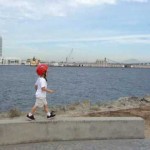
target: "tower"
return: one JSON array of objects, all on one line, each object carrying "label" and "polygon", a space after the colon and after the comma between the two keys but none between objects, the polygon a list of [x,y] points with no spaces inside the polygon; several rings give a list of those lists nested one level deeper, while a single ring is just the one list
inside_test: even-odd
[{"label": "tower", "polygon": [[2,57],[2,37],[0,35],[0,57]]}]

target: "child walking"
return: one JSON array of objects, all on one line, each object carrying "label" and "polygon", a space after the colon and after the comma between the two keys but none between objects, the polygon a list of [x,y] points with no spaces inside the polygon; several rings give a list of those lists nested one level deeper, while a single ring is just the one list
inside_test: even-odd
[{"label": "child walking", "polygon": [[36,72],[39,77],[38,78],[35,84],[35,88],[36,92],[35,94],[36,98],[36,101],[30,112],[27,114],[27,118],[31,120],[35,120],[34,114],[38,106],[39,107],[44,107],[44,109],[47,115],[47,118],[50,119],[55,116],[54,111],[50,112],[49,113],[48,104],[46,98],[46,93],[54,93],[54,91],[47,88],[47,76],[48,66],[45,64],[39,64],[36,69]]}]

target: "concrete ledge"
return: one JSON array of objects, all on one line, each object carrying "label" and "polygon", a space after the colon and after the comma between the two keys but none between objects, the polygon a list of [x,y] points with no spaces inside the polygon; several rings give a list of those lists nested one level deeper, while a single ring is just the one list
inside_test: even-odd
[{"label": "concrete ledge", "polygon": [[55,118],[54,120],[48,121],[31,121],[33,122],[26,121],[4,120],[0,120],[0,145],[13,144],[25,143],[34,142],[55,141],[70,140],[86,140],[109,139],[139,139],[144,138],[144,121],[142,118],[136,117],[78,117],[70,118],[67,117],[63,118]]}]

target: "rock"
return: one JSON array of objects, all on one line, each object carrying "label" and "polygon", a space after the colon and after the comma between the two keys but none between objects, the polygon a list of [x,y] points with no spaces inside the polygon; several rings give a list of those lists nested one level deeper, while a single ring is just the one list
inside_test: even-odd
[{"label": "rock", "polygon": [[147,96],[143,97],[144,101],[149,102],[150,102],[150,96]]}]

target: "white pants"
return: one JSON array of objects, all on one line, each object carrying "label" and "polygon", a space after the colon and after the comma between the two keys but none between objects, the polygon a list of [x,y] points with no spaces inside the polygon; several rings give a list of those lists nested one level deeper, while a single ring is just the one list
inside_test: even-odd
[{"label": "white pants", "polygon": [[43,106],[48,104],[46,98],[36,98],[35,106],[38,107],[43,107]]}]

